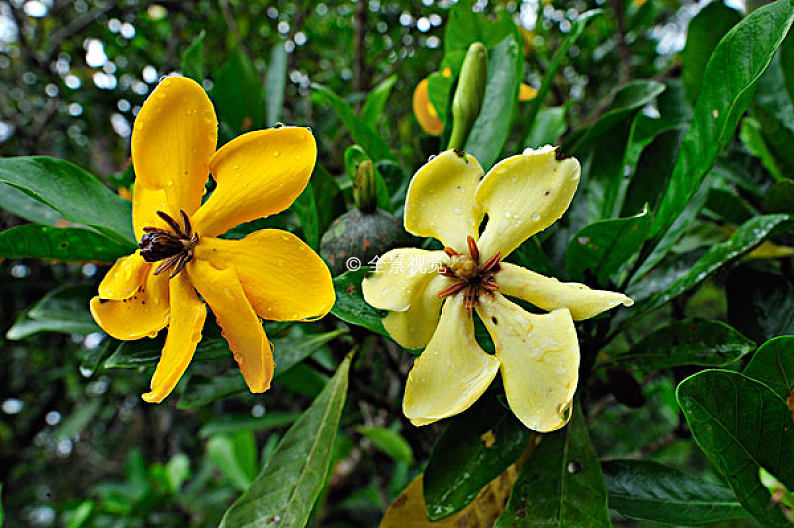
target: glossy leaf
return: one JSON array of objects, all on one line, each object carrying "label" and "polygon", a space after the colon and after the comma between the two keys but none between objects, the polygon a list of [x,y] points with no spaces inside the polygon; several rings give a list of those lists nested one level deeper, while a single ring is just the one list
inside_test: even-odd
[{"label": "glossy leaf", "polygon": [[643,274],[661,260],[675,242],[674,238],[664,237],[700,187],[704,177],[714,164],[719,153],[732,138],[739,120],[749,105],[754,87],[767,68],[794,19],[794,8],[788,0],[779,0],[752,12],[729,31],[716,47],[705,70],[701,91],[694,110],[693,121],[683,140],[671,179],[653,223],[651,233],[658,240],[637,274]]},{"label": "glossy leaf", "polygon": [[433,446],[424,475],[424,496],[427,518],[433,521],[443,519],[467,507],[487,484],[497,477],[518,459],[532,437],[532,433],[493,397],[487,396],[479,400],[470,410],[452,419]]},{"label": "glossy leaf", "polygon": [[69,225],[56,210],[34,198],[19,188],[6,184],[0,182],[0,208],[18,217],[35,223],[54,226],[57,225]]},{"label": "glossy leaf", "polygon": [[745,368],[744,374],[765,384],[784,400],[789,398],[794,387],[794,336],[788,335],[773,338],[761,345]]},{"label": "glossy leaf", "polygon": [[331,380],[307,410],[290,428],[279,443],[272,456],[250,488],[227,510],[220,524],[220,528],[272,527],[287,528],[303,528],[307,522],[315,501],[320,493],[331,458],[333,444],[347,393],[348,375],[352,354],[348,354]]},{"label": "glossy leaf", "polygon": [[243,430],[230,434],[222,434],[211,437],[207,445],[207,451],[208,457],[214,466],[240,491],[245,491],[255,479],[257,467],[257,451],[253,433],[249,430]]},{"label": "glossy leaf", "polygon": [[538,148],[547,144],[556,144],[558,139],[567,130],[567,121],[566,117],[567,109],[566,105],[558,107],[545,107],[540,109],[524,141],[524,148]]},{"label": "glossy leaf", "polygon": [[316,250],[319,248],[320,238],[321,237],[319,213],[314,191],[310,181],[290,207],[298,217],[306,243],[312,248]]},{"label": "glossy leaf", "polygon": [[[767,146],[762,131],[762,125],[757,120],[750,117],[745,117],[742,121],[739,137],[743,145],[754,155],[760,160],[763,165],[776,180],[780,181],[783,177],[781,170],[776,161],[772,153]],[[794,136],[790,139],[794,140]]]},{"label": "glossy leaf", "polygon": [[493,528],[525,527],[554,527],[558,528],[579,527],[598,528],[611,526],[607,503],[607,495],[599,459],[590,441],[586,423],[579,405],[575,403],[572,419],[564,429],[544,436],[522,467],[506,507]]},{"label": "glossy leaf", "polygon": [[356,429],[361,435],[369,439],[375,447],[387,454],[394,460],[399,462],[403,462],[409,465],[413,463],[413,453],[410,445],[398,432],[388,428],[371,426],[371,427],[360,426]]},{"label": "glossy leaf", "polygon": [[391,91],[397,79],[397,75],[392,75],[382,81],[370,91],[362,107],[359,118],[367,126],[374,130],[377,130],[378,121],[383,113],[386,103],[391,93]]},{"label": "glossy leaf", "polygon": [[723,475],[746,510],[766,527],[790,527],[768,490],[759,483],[759,469],[764,468],[790,489],[794,487],[794,422],[784,401],[765,385],[739,373],[722,370],[706,370],[689,377],[680,383],[677,390],[677,398],[695,440]]},{"label": "glossy leaf", "polygon": [[569,243],[566,254],[567,267],[570,278],[575,281],[584,281],[589,274],[597,277],[598,283],[606,285],[608,280],[616,275],[630,260],[640,248],[645,240],[650,226],[650,217],[645,211],[635,216],[601,221],[589,225],[582,229]]},{"label": "glossy leaf", "polygon": [[187,49],[183,53],[181,59],[181,69],[184,76],[192,79],[201,84],[204,80],[204,53],[203,44],[205,33],[203,29]]},{"label": "glossy leaf", "polygon": [[629,518],[652,521],[668,524],[689,526],[707,524],[724,520],[744,518],[748,515],[729,488],[708,482],[671,467],[666,466],[650,460],[612,460],[601,463],[609,496],[609,507]]},{"label": "glossy leaf", "polygon": [[112,239],[98,232],[85,228],[67,227],[61,228],[35,224],[27,224],[0,231],[0,258],[34,258],[49,259],[67,262],[84,262],[91,261],[111,263],[118,258],[134,252],[138,248],[135,244],[117,237]]},{"label": "glossy leaf", "polygon": [[238,49],[231,53],[227,61],[215,73],[213,77],[213,88],[210,95],[218,113],[218,119],[229,127],[234,137],[245,131],[260,129],[263,125],[265,117],[264,112],[264,89],[257,70],[247,55],[242,50]]},{"label": "glossy leaf", "polygon": [[101,331],[92,318],[88,310],[88,301],[94,293],[94,288],[90,286],[78,285],[65,285],[51,291],[18,317],[14,324],[6,333],[6,338],[10,340],[21,340],[42,333],[53,332],[57,333],[85,335]]},{"label": "glossy leaf", "polygon": [[626,190],[623,202],[621,215],[626,216],[639,213],[646,206],[654,211],[661,196],[661,192],[668,183],[684,132],[681,128],[676,128],[658,134],[646,147],[639,156],[633,176]]},{"label": "glossy leaf", "polygon": [[[781,52],[774,58],[767,71],[759,82],[754,99],[752,109],[752,116],[759,121],[759,133],[769,146],[774,154],[790,172],[794,167],[794,104],[786,89],[786,74],[782,66],[783,48],[792,47],[787,38],[781,48]],[[770,162],[762,159],[769,170]],[[778,179],[780,174],[771,173]]]},{"label": "glossy leaf", "polygon": [[755,349],[755,343],[745,337],[736,330],[725,323],[701,319],[685,319],[665,326],[647,335],[627,352],[614,357],[612,361],[620,363],[632,363],[645,372],[687,365],[728,366]]},{"label": "glossy leaf", "polygon": [[361,282],[365,276],[369,272],[369,268],[361,268],[361,269],[348,271],[338,276],[333,279],[336,296],[336,302],[331,311],[333,315],[348,323],[360,326],[377,333],[389,337],[382,323],[383,313],[366,303],[361,292]]},{"label": "glossy leaf", "polygon": [[269,62],[265,78],[265,82],[266,104],[265,125],[269,127],[273,126],[282,119],[284,100],[284,95],[286,86],[287,74],[288,56],[284,45],[280,41],[271,49]]},{"label": "glossy leaf", "polygon": [[101,183],[96,177],[70,162],[42,156],[0,158],[0,182],[24,191],[27,195],[54,210],[69,222],[93,227],[101,231],[109,237],[120,239],[118,243],[123,243],[123,239],[133,240],[131,217],[131,203],[116,195]]}]

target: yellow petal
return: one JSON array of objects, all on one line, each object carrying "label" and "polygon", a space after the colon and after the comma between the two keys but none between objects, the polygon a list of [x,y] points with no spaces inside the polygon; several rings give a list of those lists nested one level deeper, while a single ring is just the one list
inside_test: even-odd
[{"label": "yellow petal", "polygon": [[[151,226],[162,228],[168,228],[164,221],[156,214],[158,210],[167,212],[170,210],[166,202],[166,194],[164,189],[153,189],[146,187],[143,181],[139,180],[135,182],[133,189],[132,214],[133,226],[136,239],[139,242],[144,233],[143,228]],[[177,216],[172,217],[180,219],[181,224],[181,218],[176,210]]]},{"label": "yellow petal", "polygon": [[417,84],[413,94],[413,112],[422,129],[429,135],[440,135],[443,130],[443,124],[439,118],[436,110],[433,106],[429,98],[428,83],[428,79],[426,78]]},{"label": "yellow petal", "polygon": [[452,284],[453,280],[436,274],[427,281],[413,287],[413,295],[409,303],[409,307],[404,311],[390,311],[382,322],[389,335],[399,344],[404,347],[413,349],[425,347],[432,337],[438,324],[442,301],[436,293]]},{"label": "yellow petal", "polygon": [[487,259],[499,251],[505,257],[529,237],[547,227],[560,218],[568,207],[578,184],[580,173],[580,163],[573,157],[559,161],[555,160],[556,149],[548,145],[537,150],[527,149],[523,154],[507,158],[494,166],[482,180],[476,192],[476,199],[483,207],[488,216],[488,221],[479,244],[480,254]]},{"label": "yellow petal", "polygon": [[472,313],[465,308],[462,293],[448,298],[444,304],[437,329],[421,356],[416,359],[407,381],[403,404],[403,411],[413,424],[419,426],[428,424],[464,411],[476,401],[492,382],[499,368],[499,362],[496,357],[489,355],[482,350],[475,340]]},{"label": "yellow petal", "polygon": [[144,283],[151,264],[143,260],[138,251],[134,253],[118,259],[107,273],[101,282],[98,289],[99,297],[103,299],[118,300],[127,299],[133,296],[140,288]]},{"label": "yellow petal", "polygon": [[172,314],[164,347],[151,382],[151,391],[142,395],[143,399],[150,403],[159,403],[169,395],[187,368],[194,354],[201,337],[206,315],[206,308],[204,303],[199,300],[186,274],[181,273],[169,281],[170,308]]},{"label": "yellow petal", "polygon": [[177,218],[181,208],[191,215],[199,206],[209,171],[208,163],[216,147],[217,139],[217,123],[213,106],[202,87],[193,80],[183,77],[168,77],[159,84],[144,103],[134,122],[131,143],[132,159],[137,180],[149,189],[165,189],[169,206],[168,213]]},{"label": "yellow petal", "polygon": [[518,99],[520,102],[524,102],[529,101],[533,99],[537,96],[537,90],[531,86],[525,83],[521,83],[520,87]]},{"label": "yellow petal", "polygon": [[234,268],[247,298],[256,313],[262,318],[280,321],[310,319],[321,317],[329,312],[335,301],[335,294],[330,273],[326,265],[314,251],[296,236],[288,232],[275,229],[267,229],[254,232],[239,240],[218,239],[209,237],[201,238],[195,250],[195,258],[209,262],[218,269],[229,267]]},{"label": "yellow petal", "polygon": [[501,363],[501,370],[507,401],[514,413],[528,428],[541,432],[552,431],[563,427],[570,417],[569,411],[578,380],[579,346],[573,320],[568,310],[564,308],[542,315],[531,314],[498,294],[481,296],[476,310],[487,327],[495,346],[496,354]]},{"label": "yellow petal", "polygon": [[169,323],[169,312],[168,274],[154,275],[150,271],[146,274],[143,286],[131,297],[119,300],[112,300],[95,297],[90,301],[90,311],[94,319],[103,330],[116,339],[125,340],[132,340],[144,337],[153,337]]},{"label": "yellow petal", "polygon": [[621,293],[601,290],[593,290],[582,284],[576,283],[564,283],[555,278],[543,276],[520,266],[502,262],[500,266],[500,270],[495,276],[496,281],[500,288],[501,293],[523,299],[543,310],[549,311],[564,307],[569,309],[574,320],[580,320],[587,319],[622,304],[627,307],[633,305],[633,300]]},{"label": "yellow petal", "polygon": [[479,163],[472,155],[464,154],[460,155],[453,150],[448,150],[435,157],[416,172],[411,181],[407,192],[405,206],[405,229],[417,236],[433,237],[459,252],[468,254],[467,236],[477,237],[479,224],[483,216],[482,208],[474,201],[474,194],[483,172]]},{"label": "yellow petal", "polygon": [[205,236],[216,236],[241,223],[278,213],[289,207],[306,186],[315,164],[317,151],[314,137],[308,129],[301,127],[282,127],[275,129],[261,130],[244,134],[231,141],[218,150],[210,161],[210,169],[217,183],[217,187],[199,210],[193,219],[197,232]]},{"label": "yellow petal", "polygon": [[443,251],[430,251],[414,248],[399,248],[389,251],[379,258],[373,272],[362,281],[362,294],[367,303],[379,309],[394,311],[403,311],[408,309],[418,290],[422,289],[434,276],[438,276],[438,272],[442,264],[448,262],[449,258]]},{"label": "yellow petal", "polygon": [[234,268],[219,269],[200,259],[194,259],[187,267],[191,281],[213,312],[227,342],[251,392],[260,393],[268,389],[273,375],[274,365],[271,347],[260,321],[246,297]]}]

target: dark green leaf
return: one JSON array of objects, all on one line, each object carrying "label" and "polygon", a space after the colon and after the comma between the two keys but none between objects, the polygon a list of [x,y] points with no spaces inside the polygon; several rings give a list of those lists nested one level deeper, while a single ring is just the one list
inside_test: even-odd
[{"label": "dark green leaf", "polygon": [[726,33],[742,19],[741,14],[734,9],[728,7],[721,2],[714,2],[707,5],[693,17],[688,26],[686,45],[681,53],[682,65],[681,74],[688,100],[694,104],[700,92],[705,70],[709,59],[720,40]]},{"label": "dark green leaf", "polygon": [[759,343],[781,334],[794,334],[794,285],[785,277],[777,272],[758,269],[743,264],[732,271],[726,284],[729,322],[747,336]]},{"label": "dark green leaf", "polygon": [[684,132],[680,127],[658,134],[653,140],[642,152],[637,162],[636,169],[627,189],[623,203],[621,215],[625,216],[637,213],[647,206],[653,211],[661,198],[661,193],[668,183]]},{"label": "dark green leaf", "polygon": [[692,124],[683,140],[670,182],[654,220],[651,233],[658,241],[638,272],[641,276],[662,259],[675,242],[675,238],[665,236],[701,186],[703,179],[716,160],[719,153],[732,138],[739,120],[749,104],[756,84],[768,66],[794,19],[794,9],[789,0],[778,0],[774,3],[763,7],[751,13],[729,31],[717,46],[709,61],[703,78],[702,89],[696,104]]},{"label": "dark green leaf", "polygon": [[437,113],[442,123],[446,126],[449,113],[450,100],[452,93],[452,89],[455,79],[450,76],[445,76],[438,72],[433,72],[428,77],[428,96],[430,101]]},{"label": "dark green leaf", "polygon": [[480,163],[485,171],[489,170],[501,153],[508,135],[523,73],[523,59],[515,28],[499,44],[488,51],[488,72],[483,104],[466,142],[465,151],[473,155]]},{"label": "dark green leaf", "polygon": [[650,218],[646,210],[635,216],[601,221],[589,225],[582,229],[569,243],[566,255],[567,270],[571,279],[577,281],[584,281],[588,273],[598,278],[598,283],[606,285],[608,280],[613,277],[628,263],[644,242],[650,226]]},{"label": "dark green leaf", "polygon": [[590,441],[586,423],[580,407],[576,402],[571,421],[566,428],[544,436],[522,467],[506,507],[493,528],[530,527],[551,527],[560,528],[577,527],[598,528],[611,526],[607,503],[607,495],[599,459]]},{"label": "dark green leaf", "polygon": [[20,315],[14,324],[6,333],[6,338],[10,340],[20,340],[40,333],[51,332],[86,335],[90,333],[101,331],[92,318],[88,310],[89,299],[96,294],[96,290],[91,286],[77,285],[64,285],[53,290],[46,295],[25,312]]},{"label": "dark green leaf", "polygon": [[118,258],[134,252],[137,248],[135,244],[118,237],[111,239],[99,232],[83,228],[67,227],[61,228],[35,224],[27,224],[0,231],[0,258],[32,258],[51,259],[67,262],[79,262],[94,261],[112,263]]},{"label": "dark green leaf", "polygon": [[351,355],[350,353],[340,365],[335,375],[305,413],[294,423],[281,440],[272,456],[250,488],[227,510],[220,524],[220,528],[276,527],[281,528],[303,528],[306,524],[315,502],[320,493],[331,458],[333,444],[346,396]]},{"label": "dark green leaf", "polygon": [[764,212],[771,213],[779,213],[794,214],[794,180],[786,179],[774,184],[766,196],[764,206]]},{"label": "dark green leaf", "polygon": [[370,268],[360,268],[362,269],[347,271],[333,279],[336,295],[336,302],[331,311],[332,314],[346,322],[360,326],[385,336],[389,336],[382,324],[383,313],[366,303],[361,292],[361,282]]},{"label": "dark green leaf", "polygon": [[245,491],[255,479],[257,468],[257,451],[254,436],[252,430],[240,430],[234,433],[217,435],[211,438],[207,445],[207,453],[208,457],[217,470],[223,473],[226,478],[240,491]]},{"label": "dark green leaf", "polygon": [[[743,145],[754,155],[760,160],[763,165],[775,179],[779,181],[783,178],[782,172],[773,155],[768,148],[762,133],[762,125],[757,120],[750,117],[745,117],[742,121],[739,137]],[[788,139],[794,140],[794,136]]]},{"label": "dark green leaf", "polygon": [[345,204],[341,189],[332,175],[318,162],[315,167],[310,180],[313,190],[319,219],[320,233],[324,233],[335,219],[346,211]]},{"label": "dark green leaf", "polygon": [[250,130],[261,128],[264,123],[264,93],[263,86],[258,73],[252,62],[242,50],[238,49],[231,53],[229,59],[214,73],[211,97],[217,109],[219,120],[228,125],[234,135]]},{"label": "dark green leaf", "polygon": [[393,86],[397,79],[397,75],[392,75],[382,81],[370,91],[361,110],[359,119],[367,126],[376,131],[378,122],[383,112]]},{"label": "dark green leaf", "polygon": [[0,183],[0,208],[20,218],[36,223],[47,225],[55,225],[63,222],[63,218],[56,210],[32,197],[27,193],[11,185]]},{"label": "dark green leaf", "polygon": [[96,228],[111,238],[119,238],[121,244],[124,239],[133,240],[131,216],[131,203],[116,195],[91,174],[77,166],[66,161],[42,156],[0,158],[0,183],[5,183],[23,191],[42,204],[50,207],[63,217],[66,221]]},{"label": "dark green leaf", "polygon": [[413,453],[410,444],[401,436],[399,432],[383,427],[368,427],[360,426],[356,430],[371,441],[373,445],[388,455],[394,460],[399,462],[403,462],[409,465],[413,463]]},{"label": "dark green leaf", "polygon": [[433,521],[443,519],[465,508],[478,494],[482,488],[505,471],[520,456],[533,434],[508,410],[503,407],[494,397],[485,396],[464,413],[452,419],[450,424],[445,428],[432,449],[424,475],[424,495],[427,518]]},{"label": "dark green leaf", "polygon": [[240,430],[259,431],[281,427],[291,424],[300,417],[300,413],[269,412],[264,415],[259,417],[253,417],[249,415],[233,416],[223,416],[212,421],[203,426],[199,432],[199,438],[205,438],[220,434],[224,434],[235,433]]},{"label": "dark green leaf", "polygon": [[[767,71],[759,81],[752,108],[752,115],[759,121],[758,138],[753,138],[756,144],[763,149],[766,145],[761,142],[765,139],[775,156],[784,163],[789,172],[794,169],[794,105],[786,89],[786,81],[785,74],[781,66],[784,47],[792,47],[791,39],[787,38],[781,48],[781,53],[774,58]],[[779,180],[780,174],[773,172],[776,168],[775,159],[762,159],[763,163],[774,177]],[[759,153],[751,148],[754,154],[760,157]]]},{"label": "dark green leaf", "polygon": [[181,64],[182,74],[194,80],[200,84],[204,82],[204,55],[203,44],[205,33],[203,29],[187,49],[182,53]]},{"label": "dark green leaf", "polygon": [[781,336],[769,340],[760,346],[744,370],[745,375],[764,383],[783,399],[787,399],[794,388],[794,336]]},{"label": "dark green leaf", "polygon": [[743,518],[749,516],[730,489],[706,481],[673,468],[648,460],[612,460],[601,463],[609,496],[609,507],[630,518],[653,521],[667,524],[688,526],[707,524],[725,520]]},{"label": "dark green leaf", "polygon": [[284,45],[280,41],[271,50],[269,63],[265,78],[266,108],[266,126],[273,126],[282,119],[284,100],[284,96],[287,74],[288,56]]},{"label": "dark green leaf", "polygon": [[790,489],[794,488],[794,423],[784,401],[765,385],[739,373],[722,370],[706,370],[689,377],[680,383],[677,390],[677,398],[695,440],[723,475],[746,510],[766,527],[791,527],[768,491],[759,481],[759,469],[764,468]]},{"label": "dark green leaf", "polygon": [[545,107],[540,109],[530,129],[524,142],[524,148],[538,148],[547,144],[556,144],[558,139],[567,129],[567,121],[566,117],[567,109],[566,105],[558,107]]},{"label": "dark green leaf", "polygon": [[755,348],[755,343],[742,335],[735,329],[722,322],[699,319],[686,319],[658,329],[645,337],[628,351],[613,358],[616,363],[633,363],[645,372],[686,365],[728,366]]},{"label": "dark green leaf", "polygon": [[[749,220],[753,217],[759,214],[755,209],[734,190],[728,187],[719,187],[715,186],[709,190],[708,197],[705,206],[705,210],[709,212],[717,215],[718,219],[731,224],[739,225]],[[674,248],[678,250],[679,244]]]},{"label": "dark green leaf", "polygon": [[306,242],[311,247],[316,250],[318,249],[321,235],[319,221],[319,213],[313,189],[311,182],[309,182],[300,195],[296,198],[291,207],[297,216]]}]

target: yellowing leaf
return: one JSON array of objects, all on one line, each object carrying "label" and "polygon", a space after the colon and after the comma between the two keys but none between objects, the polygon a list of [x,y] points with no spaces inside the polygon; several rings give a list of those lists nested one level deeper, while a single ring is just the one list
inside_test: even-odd
[{"label": "yellowing leaf", "polygon": [[430,522],[426,517],[423,493],[423,475],[418,476],[388,508],[381,523],[380,528],[486,528],[491,527],[504,508],[513,485],[517,477],[518,471],[514,464],[483,488],[483,489],[466,508],[454,515],[437,522]]}]

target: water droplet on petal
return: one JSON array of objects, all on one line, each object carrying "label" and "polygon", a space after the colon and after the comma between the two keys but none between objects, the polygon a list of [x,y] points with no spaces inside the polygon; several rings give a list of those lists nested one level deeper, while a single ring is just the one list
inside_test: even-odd
[{"label": "water droplet on petal", "polygon": [[274,150],[273,153],[273,157],[276,158],[280,155],[280,152],[278,150]]},{"label": "water droplet on petal", "polygon": [[540,215],[538,212],[535,212],[531,214],[531,219],[536,222],[540,220]]}]

